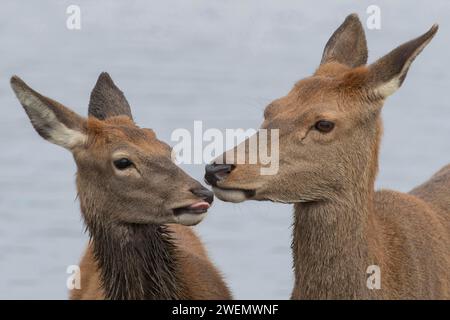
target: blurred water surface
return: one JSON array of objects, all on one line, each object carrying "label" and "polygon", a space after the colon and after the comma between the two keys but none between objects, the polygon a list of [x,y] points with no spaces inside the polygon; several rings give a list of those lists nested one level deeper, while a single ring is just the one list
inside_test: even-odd
[{"label": "blurred water surface", "polygon": [[[423,33],[436,21],[442,26],[437,36],[414,63],[401,90],[387,101],[383,114],[385,121],[378,186],[406,191],[423,181],[450,160],[450,104],[447,100],[450,70],[448,55],[450,47],[450,2],[445,0],[425,1],[207,1],[76,1],[81,8],[82,30],[72,32],[66,28],[66,9],[73,1],[54,1],[24,2],[5,0],[0,11],[0,102],[2,113],[0,120],[1,167],[0,174],[0,298],[66,299],[66,267],[77,263],[87,240],[80,216],[74,181],[75,166],[70,153],[41,139],[34,131],[9,86],[9,76],[18,74],[37,90],[71,107],[85,116],[90,92],[100,71],[108,71],[128,98],[138,124],[153,128],[161,139],[170,142],[170,133],[178,127],[192,130],[194,120],[203,120],[204,128],[255,128],[260,124],[264,107],[272,100],[288,92],[294,82],[314,71],[320,59],[323,47],[331,34],[349,13],[356,12],[365,20],[367,5],[379,4],[382,14],[382,30],[367,30],[371,61],[403,42]],[[289,298],[293,282],[290,251],[292,210],[290,206],[251,202],[237,205],[216,201],[207,219],[197,227],[214,260],[223,272],[237,298]],[[202,181],[203,165],[184,165],[184,169]]]}]

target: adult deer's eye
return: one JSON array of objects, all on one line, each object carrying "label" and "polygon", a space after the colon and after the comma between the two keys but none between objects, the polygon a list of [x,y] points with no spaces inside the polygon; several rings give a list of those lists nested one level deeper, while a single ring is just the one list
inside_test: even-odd
[{"label": "adult deer's eye", "polygon": [[332,122],[324,120],[320,120],[315,124],[314,128],[319,131],[323,133],[327,133],[331,132],[334,128],[335,124]]},{"label": "adult deer's eye", "polygon": [[126,158],[123,158],[116,160],[113,162],[116,168],[120,170],[123,170],[129,167],[134,164],[128,159]]}]

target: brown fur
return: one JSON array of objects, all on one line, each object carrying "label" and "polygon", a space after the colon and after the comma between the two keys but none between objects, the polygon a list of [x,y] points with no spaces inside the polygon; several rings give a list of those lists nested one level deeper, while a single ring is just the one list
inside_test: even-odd
[{"label": "brown fur", "polygon": [[[313,76],[299,81],[287,96],[277,99],[266,108],[262,128],[279,129],[280,143],[279,157],[280,169],[276,175],[260,175],[261,164],[233,164],[231,171],[216,182],[211,179],[216,195],[224,201],[267,200],[294,204],[295,214],[292,248],[293,252],[295,280],[292,299],[450,299],[450,165],[443,169],[424,184],[408,194],[385,190],[375,192],[374,184],[378,168],[378,156],[382,127],[380,114],[385,98],[400,87],[413,60],[431,40],[437,30],[436,25],[422,36],[404,44],[369,66],[364,66],[367,56],[363,29],[355,15],[351,15],[327,43],[321,65]],[[381,270],[381,290],[367,289],[367,267],[377,264]],[[316,125],[321,119],[335,123],[334,129],[327,133],[317,130]],[[228,157],[221,156],[217,161],[222,164]]]},{"label": "brown fur", "polygon": [[[184,299],[204,300],[211,299],[231,299],[231,295],[228,290],[221,277],[219,272],[211,262],[202,243],[191,228],[174,224],[170,224],[169,229],[172,234],[174,243],[177,248],[176,257],[178,263],[180,282],[179,286],[186,289],[179,295]],[[81,280],[81,290],[72,290],[70,294],[70,299],[81,300],[100,300],[105,299],[105,294],[102,287],[101,274],[96,261],[94,251],[94,245],[90,241],[80,263],[80,267],[82,275]]]},{"label": "brown fur", "polygon": [[[16,76],[11,79],[11,84],[19,100],[27,112],[34,127],[42,137],[71,151],[77,165],[77,186],[82,214],[91,238],[80,264],[81,274],[81,290],[74,290],[71,294],[71,299],[230,299],[231,295],[219,272],[209,259],[200,240],[188,226],[176,225],[171,223],[190,225],[199,223],[203,216],[198,214],[176,214],[182,209],[203,200],[207,190],[172,162],[170,147],[158,140],[152,130],[140,128],[134,124],[126,99],[107,74],[101,74],[92,93],[88,119],[79,116],[62,105],[37,93]],[[114,161],[123,158],[129,158],[133,164],[123,169],[116,168]]]}]

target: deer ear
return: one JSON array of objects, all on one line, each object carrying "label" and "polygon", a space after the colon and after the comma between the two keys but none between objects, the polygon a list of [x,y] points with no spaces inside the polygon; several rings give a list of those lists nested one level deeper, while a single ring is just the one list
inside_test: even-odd
[{"label": "deer ear", "polygon": [[101,120],[103,120],[109,117],[125,115],[132,119],[131,109],[122,91],[116,86],[108,73],[102,72],[99,77],[96,84],[91,93],[88,112],[90,116],[93,116]]},{"label": "deer ear", "polygon": [[350,14],[342,24],[333,34],[325,46],[321,62],[321,65],[330,62],[337,62],[343,64],[352,68],[364,65],[367,63],[368,52],[365,34],[363,27],[357,15],[358,14]]},{"label": "deer ear", "polygon": [[392,94],[402,85],[411,64],[415,59],[432,39],[438,30],[438,25],[434,24],[430,30],[421,36],[403,44],[398,47],[372,64],[368,68],[368,86],[379,96],[384,98]]},{"label": "deer ear", "polygon": [[71,150],[85,143],[86,139],[86,120],[61,104],[42,95],[32,89],[23,81],[18,76],[13,76],[10,81],[12,88],[21,104],[24,108],[35,130],[45,139],[53,143]]}]

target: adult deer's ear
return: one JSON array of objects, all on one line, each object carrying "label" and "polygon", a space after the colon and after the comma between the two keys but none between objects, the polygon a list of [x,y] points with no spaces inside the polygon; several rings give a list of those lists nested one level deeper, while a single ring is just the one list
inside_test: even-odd
[{"label": "adult deer's ear", "polygon": [[333,34],[325,46],[321,62],[321,65],[331,62],[337,62],[353,68],[364,65],[367,63],[368,52],[365,34],[363,27],[357,15],[358,14],[350,14],[342,24]]},{"label": "adult deer's ear", "polygon": [[109,117],[124,115],[132,119],[131,109],[122,91],[116,86],[108,73],[102,72],[99,77],[96,84],[91,93],[88,112],[90,116],[93,116],[101,120],[103,120]]},{"label": "adult deer's ear", "polygon": [[18,76],[13,76],[10,81],[12,88],[21,104],[24,108],[35,130],[45,139],[53,143],[71,150],[84,144],[86,140],[86,120],[61,104],[40,94],[32,89],[23,81]]},{"label": "adult deer's ear", "polygon": [[435,35],[438,30],[438,25],[434,24],[430,30],[421,36],[403,44],[398,47],[372,64],[368,68],[368,73],[367,82],[369,86],[377,96],[384,98],[392,94],[402,85],[411,64],[414,60]]}]

